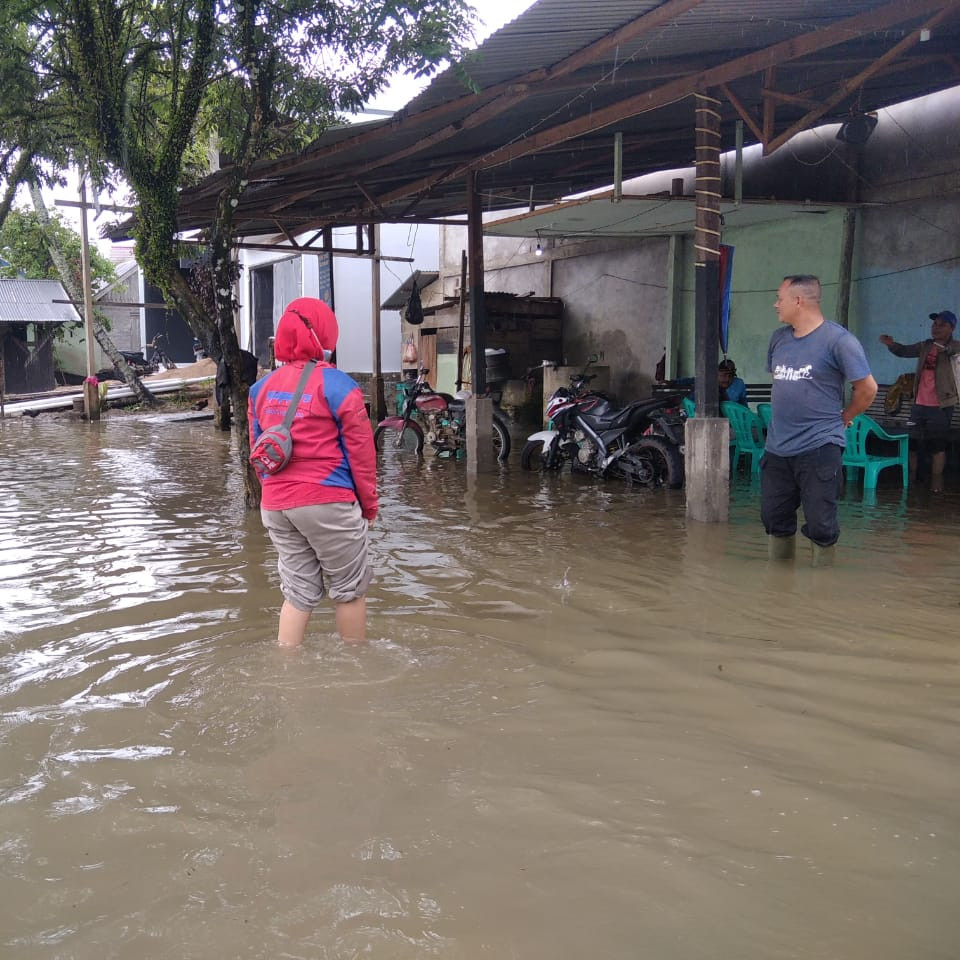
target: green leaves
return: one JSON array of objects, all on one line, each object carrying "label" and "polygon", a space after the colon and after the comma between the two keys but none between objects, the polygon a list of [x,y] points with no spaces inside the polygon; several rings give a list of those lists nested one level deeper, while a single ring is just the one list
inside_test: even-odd
[{"label": "green leaves", "polygon": [[[13,209],[0,229],[0,253],[10,266],[0,268],[0,278],[16,278],[22,275],[27,279],[60,279],[49,252],[51,244],[59,248],[66,259],[77,287],[81,287],[81,238],[56,214],[51,215],[48,225],[35,212]],[[116,279],[114,265],[95,249],[91,248],[91,271],[95,287]]]}]

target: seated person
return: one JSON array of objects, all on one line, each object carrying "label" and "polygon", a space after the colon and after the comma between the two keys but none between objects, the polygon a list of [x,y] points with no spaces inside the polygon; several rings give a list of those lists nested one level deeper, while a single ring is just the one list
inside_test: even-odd
[{"label": "seated person", "polygon": [[746,386],[743,380],[737,376],[737,370],[734,361],[725,358],[718,366],[718,381],[721,401],[728,401],[747,406]]},{"label": "seated person", "polygon": [[[718,364],[718,378],[719,398],[720,402],[727,401],[737,403],[748,407],[745,382],[737,376],[735,363],[729,359],[725,359]],[[694,387],[696,381],[691,376],[672,381],[673,385],[679,387]],[[689,397],[693,398],[692,391]]]}]

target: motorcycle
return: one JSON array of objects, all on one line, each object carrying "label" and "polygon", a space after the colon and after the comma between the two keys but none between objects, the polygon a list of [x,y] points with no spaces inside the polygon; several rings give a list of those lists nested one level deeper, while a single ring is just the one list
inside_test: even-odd
[{"label": "motorcycle", "polygon": [[[142,351],[132,351],[118,350],[121,356],[137,377],[142,377],[157,372],[157,367],[146,360]],[[97,377],[99,381],[118,380],[123,381],[122,373],[115,367],[102,369],[97,372]]]},{"label": "motorcycle", "polygon": [[[399,415],[387,417],[380,421],[373,434],[377,451],[392,449],[420,457],[426,443],[430,444],[438,455],[458,457],[464,456],[466,444],[466,397],[470,395],[465,391],[455,396],[434,391],[426,380],[429,370],[421,367],[418,378],[408,386],[402,410]],[[511,446],[508,422],[504,414],[495,406],[492,421],[492,440],[497,459],[502,462],[508,457]]]},{"label": "motorcycle", "polygon": [[550,429],[531,434],[521,454],[521,467],[525,469],[560,470],[568,460],[573,470],[603,477],[617,477],[648,486],[682,487],[684,480],[683,446],[685,416],[679,407],[680,396],[669,396],[637,401],[619,409],[604,395],[590,392],[588,386],[592,376],[586,376],[586,369],[571,379],[571,388],[559,387],[548,401],[546,412],[550,422]]},{"label": "motorcycle", "polygon": [[176,369],[177,365],[168,355],[163,344],[167,337],[162,333],[157,333],[147,346],[152,352],[148,356],[148,363],[154,366],[155,370],[161,369],[168,370]]}]

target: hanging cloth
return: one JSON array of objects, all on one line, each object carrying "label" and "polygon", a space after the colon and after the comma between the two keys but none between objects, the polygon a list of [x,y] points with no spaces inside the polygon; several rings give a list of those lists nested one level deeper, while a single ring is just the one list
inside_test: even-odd
[{"label": "hanging cloth", "polygon": [[720,269],[720,278],[719,343],[722,354],[726,356],[728,348],[730,313],[731,285],[733,267],[734,247],[730,245],[721,244],[719,249],[720,257],[719,265]]}]

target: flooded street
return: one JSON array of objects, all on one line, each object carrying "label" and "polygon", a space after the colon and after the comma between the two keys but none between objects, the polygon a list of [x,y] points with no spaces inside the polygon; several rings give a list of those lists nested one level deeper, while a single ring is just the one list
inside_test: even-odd
[{"label": "flooded street", "polygon": [[0,422],[0,846],[0,953],[4,960],[190,958],[597,960],[955,960],[960,950],[960,678],[958,649],[960,496],[882,489],[872,505],[852,490],[843,504],[840,555],[833,569],[812,569],[802,548],[796,564],[768,564],[755,487],[736,486],[729,525],[687,524],[682,491],[635,491],[589,479],[524,474],[515,450],[505,471],[467,484],[463,464],[428,459],[410,468],[384,463],[381,515],[374,528],[368,645],[348,648],[335,641],[329,607],[314,617],[306,646],[291,654],[272,645],[280,601],[274,556],[257,514],[245,514],[230,443],[209,425],[117,417],[95,424],[19,419]]}]

